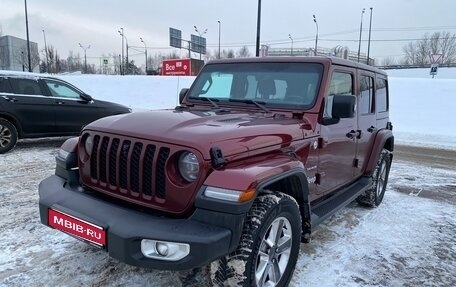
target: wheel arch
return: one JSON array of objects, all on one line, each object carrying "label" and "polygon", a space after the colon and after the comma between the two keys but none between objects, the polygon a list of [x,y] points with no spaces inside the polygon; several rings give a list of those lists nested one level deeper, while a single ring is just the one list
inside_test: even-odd
[{"label": "wheel arch", "polygon": [[258,186],[257,190],[270,190],[280,192],[288,195],[294,198],[298,204],[301,215],[302,223],[302,240],[307,242],[310,238],[311,228],[311,218],[309,198],[309,184],[304,169],[300,168],[296,168],[287,172],[275,175],[261,182]]},{"label": "wheel arch", "polygon": [[371,175],[373,171],[378,160],[380,154],[383,149],[386,149],[391,152],[391,161],[393,156],[392,152],[394,151],[394,136],[391,130],[385,129],[381,129],[377,134],[375,138],[374,144],[371,151],[364,173],[366,175]]},{"label": "wheel arch", "polygon": [[11,115],[6,113],[0,112],[0,118],[2,118],[10,122],[14,125],[16,129],[18,134],[18,138],[22,138],[23,136],[23,132],[21,126],[19,122],[15,117]]}]

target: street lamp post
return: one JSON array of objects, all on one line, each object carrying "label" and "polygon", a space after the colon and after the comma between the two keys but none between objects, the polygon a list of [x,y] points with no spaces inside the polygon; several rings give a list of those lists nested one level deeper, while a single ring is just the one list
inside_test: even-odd
[{"label": "street lamp post", "polygon": [[44,72],[49,73],[49,69],[48,54],[46,39],[45,31],[43,28],[42,32],[43,32],[44,41],[45,49],[46,65],[46,71]]},{"label": "street lamp post", "polygon": [[357,59],[359,63],[360,61],[360,57],[361,43],[362,31],[363,15],[365,12],[365,8],[362,9],[361,17],[360,28],[359,41],[359,45]]},{"label": "street lamp post", "polygon": [[87,49],[88,49],[92,46],[88,45],[89,46],[83,46],[80,42],[79,45],[84,51],[84,66],[85,74],[87,74],[87,62],[86,53]]},{"label": "street lamp post", "polygon": [[318,38],[318,23],[316,19],[316,17],[317,16],[313,15],[313,21],[315,22],[316,26],[316,33],[315,44],[314,55],[317,56],[317,52]]},{"label": "street lamp post", "polygon": [[27,44],[28,60],[28,68],[29,72],[32,72],[31,62],[30,45],[29,36],[28,19],[27,6],[27,2],[28,1],[24,0],[25,8],[26,27]]},{"label": "street lamp post", "polygon": [[122,49],[121,64],[120,69],[121,67],[121,75],[124,75],[124,29],[122,28],[121,27],[119,31],[118,29],[118,33],[121,35],[122,39]]},{"label": "street lamp post", "polygon": [[144,44],[145,52],[145,61],[146,59],[145,66],[145,70],[147,76],[147,46],[145,42],[142,38],[141,36],[140,38],[141,42]]},{"label": "street lamp post", "polygon": [[370,18],[369,29],[368,46],[367,59],[367,63],[369,66],[370,54],[370,50],[371,36],[372,20],[372,13],[373,7],[370,7]]},{"label": "street lamp post", "polygon": [[218,59],[222,58],[221,57],[221,48],[220,44],[221,36],[221,21],[218,21],[218,29],[219,27],[218,31],[219,29],[218,33],[219,31],[218,36]]},{"label": "street lamp post", "polygon": [[[198,33],[199,36],[201,37],[205,34],[207,33],[208,29],[206,29],[202,32],[199,31],[197,27],[198,26],[194,26],[195,32]],[[201,50],[200,52],[200,61],[201,59]]]},{"label": "street lamp post", "polygon": [[293,42],[294,44],[293,37],[290,35],[292,34],[289,34],[289,38],[291,41],[291,56],[293,56]]},{"label": "street lamp post", "polygon": [[261,17],[261,0],[258,0],[258,8],[257,23],[257,27],[256,44],[256,57],[259,57],[260,47],[260,35]]}]

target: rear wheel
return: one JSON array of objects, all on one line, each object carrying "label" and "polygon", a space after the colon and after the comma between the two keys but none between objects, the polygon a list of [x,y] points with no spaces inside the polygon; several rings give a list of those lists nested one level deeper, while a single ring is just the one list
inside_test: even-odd
[{"label": "rear wheel", "polygon": [[258,196],[247,216],[239,246],[236,251],[211,264],[211,278],[214,286],[287,286],[294,271],[299,251],[301,232],[301,218],[298,205],[292,197],[281,193],[266,193]]},{"label": "rear wheel", "polygon": [[16,127],[10,122],[8,120],[0,118],[0,154],[6,153],[7,152],[14,148],[17,142],[18,136]]},{"label": "rear wheel", "polygon": [[363,194],[357,198],[357,202],[363,206],[374,207],[380,205],[383,199],[385,192],[387,184],[390,169],[391,165],[391,154],[387,149],[383,149],[380,155],[376,166],[372,176],[373,183],[371,188],[370,188]]}]

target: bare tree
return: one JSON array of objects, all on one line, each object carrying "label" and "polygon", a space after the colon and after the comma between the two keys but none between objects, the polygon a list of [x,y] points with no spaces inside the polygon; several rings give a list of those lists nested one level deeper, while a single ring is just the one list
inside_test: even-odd
[{"label": "bare tree", "polygon": [[[24,46],[14,51],[13,54],[14,59],[21,65],[24,71],[28,71],[29,69],[29,66],[27,52],[27,48]],[[40,61],[38,51],[34,51],[33,49],[29,52],[31,53],[30,57],[31,61],[31,68],[30,70],[32,70],[37,66],[39,65]]]},{"label": "bare tree", "polygon": [[385,57],[382,61],[382,66],[390,66],[395,65],[397,64],[397,60],[393,57]]},{"label": "bare tree", "polygon": [[251,54],[247,46],[244,46],[238,50],[236,54],[237,57],[240,58],[244,58],[251,57]]},{"label": "bare tree", "polygon": [[412,65],[426,65],[431,63],[430,55],[435,54],[442,54],[443,56],[440,63],[445,64],[452,63],[456,61],[456,34],[451,34],[448,32],[436,32],[430,35],[426,33],[422,39],[417,41],[408,43],[403,49],[405,54],[404,63]]},{"label": "bare tree", "polygon": [[226,50],[224,48],[221,52],[221,58],[233,58],[235,57],[235,53],[234,50],[230,49]]}]

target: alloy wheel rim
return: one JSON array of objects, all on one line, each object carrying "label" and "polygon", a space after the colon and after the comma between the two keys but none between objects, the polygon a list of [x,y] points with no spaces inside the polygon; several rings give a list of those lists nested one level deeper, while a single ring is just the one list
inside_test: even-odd
[{"label": "alloy wheel rim", "polygon": [[3,125],[0,125],[0,147],[5,147],[10,144],[12,135],[11,132],[11,130],[7,127]]},{"label": "alloy wheel rim", "polygon": [[386,181],[386,174],[387,172],[386,163],[387,162],[383,161],[381,166],[380,173],[378,177],[377,190],[377,198],[379,198],[383,192]]},{"label": "alloy wheel rim", "polygon": [[257,255],[255,269],[255,275],[256,285],[260,287],[269,287],[276,286],[282,277],[288,264],[290,258],[292,243],[292,232],[291,225],[288,219],[284,217],[278,217],[270,224],[260,244],[259,250]]}]

